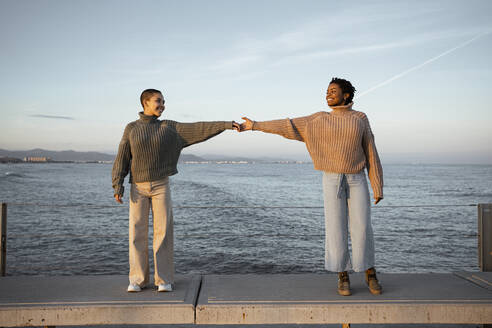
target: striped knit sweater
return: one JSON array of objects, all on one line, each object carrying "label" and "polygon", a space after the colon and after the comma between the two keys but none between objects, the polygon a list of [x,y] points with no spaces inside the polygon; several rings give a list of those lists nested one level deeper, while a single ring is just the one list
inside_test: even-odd
[{"label": "striped knit sweater", "polygon": [[130,182],[145,182],[158,180],[177,173],[177,163],[182,149],[193,144],[199,143],[219,134],[225,130],[233,128],[232,121],[199,122],[193,123],[181,123],[169,120],[158,120],[156,116],[148,116],[140,112],[140,119],[129,123],[124,130],[112,171],[112,183],[115,195],[123,195],[124,189],[123,184],[125,176],[130,172]]},{"label": "striped knit sweater", "polygon": [[341,173],[358,173],[366,167],[375,198],[383,198],[383,172],[373,136],[368,119],[363,112],[352,110],[352,103],[348,105],[332,107],[332,112],[318,112],[308,116],[291,119],[286,119],[258,122],[254,122],[252,130],[259,130],[264,132],[278,134],[286,138],[305,142],[316,169],[328,172]]}]

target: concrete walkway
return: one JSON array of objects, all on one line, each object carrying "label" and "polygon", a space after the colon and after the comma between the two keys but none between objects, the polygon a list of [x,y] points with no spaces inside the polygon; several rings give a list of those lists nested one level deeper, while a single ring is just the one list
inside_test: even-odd
[{"label": "concrete walkway", "polygon": [[0,277],[0,327],[23,326],[99,325],[146,324],[166,323],[171,324],[194,324],[195,308],[201,276],[181,276],[177,275],[175,285],[175,292],[159,292],[154,288],[146,288],[138,293],[129,293],[125,290],[128,285],[128,276],[70,276],[48,277],[31,276],[5,277]]},{"label": "concrete walkway", "polygon": [[199,301],[196,308],[196,324],[299,324],[362,323],[395,324],[403,323],[428,324],[469,324],[492,323],[492,290],[480,286],[471,280],[476,279],[484,285],[492,286],[492,273],[462,274],[380,274],[379,278],[383,286],[383,295],[375,296],[369,293],[362,274],[351,274],[352,297],[339,296],[336,292],[336,275],[257,275],[203,276]]},{"label": "concrete walkway", "polygon": [[343,298],[336,293],[336,274],[256,275],[235,275],[177,276],[175,292],[159,293],[153,288],[148,288],[139,293],[126,293],[127,276],[74,276],[52,277],[25,276],[0,278],[0,326],[6,327],[17,326],[112,325],[177,325],[187,325],[314,324],[367,323],[376,324],[492,324],[492,273],[458,273],[454,274],[379,274],[383,288],[383,295],[375,296],[371,295],[364,283],[362,274],[351,274],[352,296]]}]

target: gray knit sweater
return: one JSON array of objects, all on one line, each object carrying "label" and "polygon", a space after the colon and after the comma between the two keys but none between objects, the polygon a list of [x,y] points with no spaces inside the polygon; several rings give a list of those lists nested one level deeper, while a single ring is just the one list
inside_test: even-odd
[{"label": "gray knit sweater", "polygon": [[123,185],[124,179],[130,170],[130,182],[145,182],[158,180],[177,173],[177,163],[182,149],[193,144],[199,143],[219,134],[225,130],[233,128],[233,121],[225,121],[182,123],[170,120],[158,120],[156,116],[148,116],[140,112],[140,119],[129,123],[124,130],[112,171],[112,184],[115,195],[123,195],[124,189]]}]

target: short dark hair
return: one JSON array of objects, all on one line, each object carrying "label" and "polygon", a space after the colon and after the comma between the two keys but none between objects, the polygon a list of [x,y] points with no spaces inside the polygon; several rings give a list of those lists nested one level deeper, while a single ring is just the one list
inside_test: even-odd
[{"label": "short dark hair", "polygon": [[142,107],[144,106],[144,101],[146,101],[151,98],[154,94],[162,94],[162,92],[158,90],[154,89],[146,89],[141,93],[140,100]]},{"label": "short dark hair", "polygon": [[354,95],[354,94],[356,90],[348,80],[343,79],[335,77],[334,76],[329,84],[334,83],[338,85],[341,89],[343,94],[348,93],[349,93],[349,97],[345,100],[345,104],[348,104],[352,102]]}]

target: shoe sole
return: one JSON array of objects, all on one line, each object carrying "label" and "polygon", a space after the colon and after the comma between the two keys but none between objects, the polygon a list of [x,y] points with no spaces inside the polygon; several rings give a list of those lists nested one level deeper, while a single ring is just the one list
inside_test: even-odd
[{"label": "shoe sole", "polygon": [[343,292],[345,291],[338,291],[338,294],[342,296],[351,296],[351,292],[349,291]]},{"label": "shoe sole", "polygon": [[141,292],[143,288],[144,287],[137,286],[141,288],[137,289],[127,288],[127,292],[133,293],[137,292]]},{"label": "shoe sole", "polygon": [[382,294],[382,290],[375,290],[369,289],[370,293],[374,295],[380,295]]},{"label": "shoe sole", "polygon": [[158,292],[172,292],[173,291],[172,287],[171,289],[161,289],[157,288]]}]

